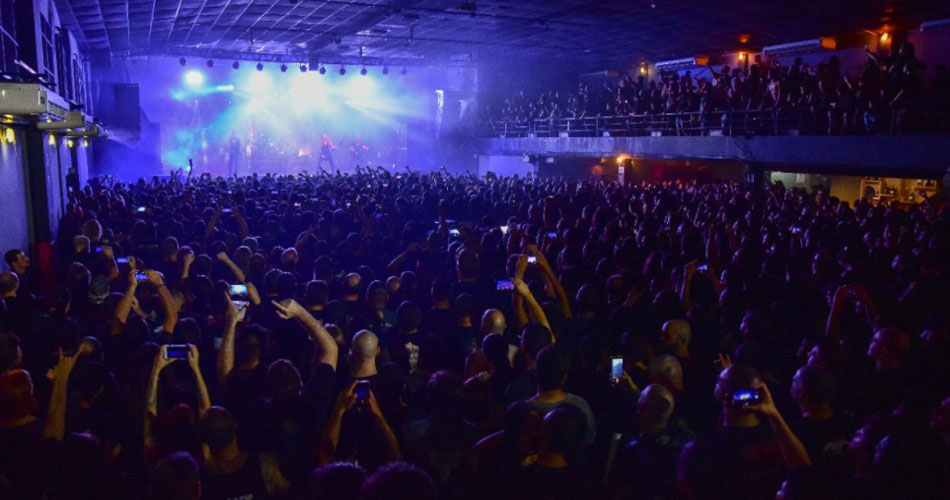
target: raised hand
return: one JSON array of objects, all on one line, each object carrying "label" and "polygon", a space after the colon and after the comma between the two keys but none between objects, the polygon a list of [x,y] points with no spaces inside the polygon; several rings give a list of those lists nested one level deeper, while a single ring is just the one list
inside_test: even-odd
[{"label": "raised hand", "polygon": [[198,347],[192,344],[188,344],[189,351],[187,360],[190,367],[195,371],[199,370],[199,352]]},{"label": "raised hand", "polygon": [[522,278],[516,277],[512,277],[511,280],[516,292],[524,297],[528,297],[532,296],[530,289],[526,283]]},{"label": "raised hand", "polygon": [[523,278],[528,266],[527,255],[523,254],[519,254],[516,265],[515,276],[518,278]]},{"label": "raised hand", "polygon": [[230,296],[226,295],[228,307],[226,314],[226,319],[227,323],[235,325],[242,320],[244,315],[243,311],[246,309],[246,305],[242,304],[240,308],[235,305],[234,301],[230,300]]},{"label": "raised hand", "polygon": [[172,359],[167,359],[167,345],[162,345],[160,349],[156,354],[153,360],[153,364],[152,375],[157,377],[160,372],[166,367],[171,364],[176,360]]},{"label": "raised hand", "polygon": [[225,252],[219,252],[215,255],[217,259],[222,262],[226,262],[230,260],[228,256]]},{"label": "raised hand", "polygon": [[164,285],[164,280],[160,273],[154,270],[146,270],[145,273],[148,279],[149,283],[157,287]]},{"label": "raised hand", "polygon": [[764,382],[760,382],[756,385],[752,387],[762,393],[762,401],[758,404],[749,406],[748,409],[767,417],[779,416],[779,412],[775,404],[768,388]]},{"label": "raised hand", "polygon": [[358,398],[355,392],[355,388],[358,381],[354,380],[346,390],[340,392],[337,399],[335,410],[341,414],[347,411],[354,406]]},{"label": "raised hand", "polygon": [[309,313],[298,303],[292,299],[287,299],[281,302],[273,301],[272,302],[277,311],[277,315],[283,319],[289,319],[300,318]]}]

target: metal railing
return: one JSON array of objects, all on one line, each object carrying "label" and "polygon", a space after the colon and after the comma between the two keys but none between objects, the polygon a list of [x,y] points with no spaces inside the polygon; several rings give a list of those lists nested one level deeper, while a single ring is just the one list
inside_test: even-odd
[{"label": "metal railing", "polygon": [[821,135],[858,135],[914,133],[949,133],[947,106],[915,106],[904,108],[901,112],[873,115],[850,116],[839,114],[814,113],[809,110],[739,110],[648,114],[575,118],[535,119],[522,122],[489,123],[481,128],[478,135],[493,137],[569,137],[686,136]]}]

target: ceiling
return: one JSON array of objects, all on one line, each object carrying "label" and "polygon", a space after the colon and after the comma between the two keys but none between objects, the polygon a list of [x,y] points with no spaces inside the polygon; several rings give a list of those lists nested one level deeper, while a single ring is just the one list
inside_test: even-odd
[{"label": "ceiling", "polygon": [[852,34],[867,30],[914,28],[922,21],[950,17],[950,2],[943,0],[723,0],[705,1],[683,0],[466,0],[329,0],[56,0],[62,19],[87,49],[119,55],[155,54],[247,59],[336,62],[365,56],[368,63],[384,61],[393,64],[464,64],[502,57],[557,59],[571,64],[602,65],[627,64],[644,59],[653,61],[702,54],[712,55],[742,48],[750,49],[819,36]]}]

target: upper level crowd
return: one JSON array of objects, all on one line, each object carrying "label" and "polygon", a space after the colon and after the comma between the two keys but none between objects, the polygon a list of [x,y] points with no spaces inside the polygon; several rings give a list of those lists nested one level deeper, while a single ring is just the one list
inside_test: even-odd
[{"label": "upper level crowd", "polygon": [[357,175],[139,180],[94,179],[69,202],[51,255],[32,259],[19,250],[8,251],[0,289],[0,498],[102,498],[549,499],[606,498],[689,499],[949,498],[950,494],[950,293],[950,208],[935,198],[907,211],[771,185],[681,182],[635,185],[547,178],[483,178],[377,171]]},{"label": "upper level crowd", "polygon": [[933,82],[926,86],[923,77],[925,65],[916,58],[914,46],[906,41],[892,58],[879,58],[869,52],[862,72],[850,75],[843,74],[839,59],[834,56],[812,68],[798,57],[790,67],[756,56],[748,68],[723,66],[720,70],[710,67],[711,79],[694,78],[690,72],[665,74],[649,82],[641,75],[635,80],[625,73],[617,83],[607,82],[600,89],[581,82],[573,92],[551,91],[532,96],[521,91],[499,103],[483,104],[483,121],[494,131],[527,126],[529,131],[542,131],[547,124],[537,122],[564,119],[627,117],[634,127],[630,132],[668,131],[683,135],[703,135],[714,129],[761,134],[778,134],[793,130],[806,134],[854,134],[947,132],[950,115],[950,74],[945,66],[937,65]]}]

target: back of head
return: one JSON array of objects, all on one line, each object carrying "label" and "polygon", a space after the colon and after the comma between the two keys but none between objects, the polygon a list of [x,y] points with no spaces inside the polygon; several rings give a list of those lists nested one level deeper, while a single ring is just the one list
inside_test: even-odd
[{"label": "back of head", "polygon": [[457,296],[454,303],[454,310],[456,318],[461,318],[468,317],[474,321],[474,317],[476,306],[474,296],[467,293],[462,293]]},{"label": "back of head", "polygon": [[372,332],[368,330],[361,330],[355,334],[352,340],[352,345],[351,349],[354,356],[359,360],[364,360],[373,359],[379,354],[379,341],[377,336]]},{"label": "back of head", "polygon": [[800,403],[817,406],[829,406],[833,403],[836,383],[834,375],[829,369],[823,367],[811,365],[805,365],[795,373],[792,383],[792,394],[794,399]]},{"label": "back of head", "polygon": [[290,401],[296,399],[303,385],[301,377],[295,366],[289,360],[283,359],[277,359],[268,368],[265,378],[265,395],[270,398],[281,401]]},{"label": "back of head", "polygon": [[672,392],[681,392],[683,389],[683,377],[682,366],[676,357],[667,354],[654,357],[650,362],[649,367],[649,380],[663,385]]},{"label": "back of head", "polygon": [[510,362],[508,356],[509,350],[508,343],[504,336],[500,334],[494,333],[483,338],[481,347],[486,357],[496,369],[510,366]]},{"label": "back of head", "polygon": [[535,358],[541,350],[553,343],[553,338],[551,332],[544,326],[539,323],[529,323],[522,329],[521,345],[521,349],[527,354]]},{"label": "back of head", "polygon": [[377,469],[362,485],[360,500],[437,500],[439,496],[435,483],[425,471],[415,465],[404,462],[394,462]]},{"label": "back of head", "polygon": [[684,446],[679,455],[677,463],[677,482],[681,494],[688,500],[704,499],[717,500],[724,500],[730,497],[729,493],[732,482],[728,477],[730,471],[722,469],[723,457],[717,448],[707,443],[696,441],[691,441]]},{"label": "back of head", "polygon": [[311,477],[310,488],[310,498],[314,500],[359,500],[361,486],[366,476],[366,471],[358,465],[344,462],[330,464],[314,469]]},{"label": "back of head", "polygon": [[585,425],[584,416],[578,408],[572,405],[561,405],[549,412],[543,419],[541,427],[541,443],[539,453],[572,455],[581,444],[583,437]]},{"label": "back of head", "polygon": [[473,279],[477,277],[478,273],[479,263],[477,254],[470,250],[464,250],[458,254],[457,261],[457,271],[460,279]]},{"label": "back of head", "polygon": [[321,280],[314,280],[309,282],[308,282],[305,288],[304,297],[307,307],[324,306],[327,302],[329,294],[329,288],[326,282]]},{"label": "back of head", "polygon": [[536,372],[539,390],[550,390],[559,388],[563,383],[571,367],[571,352],[560,344],[553,344],[540,351],[537,358],[537,367]]},{"label": "back of head", "polygon": [[495,309],[489,309],[484,312],[481,321],[481,333],[484,335],[492,333],[504,333],[506,326],[506,320],[503,313],[499,310]]},{"label": "back of head", "polygon": [[725,369],[720,373],[715,390],[715,396],[722,404],[728,404],[730,395],[735,391],[750,390],[754,388],[757,384],[761,382],[762,378],[758,371],[748,365],[736,364]]},{"label": "back of head", "polygon": [[199,419],[199,430],[202,442],[208,444],[211,453],[219,452],[235,442],[237,438],[237,422],[228,410],[219,406],[213,406],[204,412]]},{"label": "back of head", "polygon": [[422,312],[420,307],[412,301],[403,301],[396,310],[396,324],[399,329],[404,332],[409,332],[418,329],[422,321]]},{"label": "back of head", "polygon": [[190,500],[200,498],[200,470],[197,462],[188,452],[177,452],[169,455],[162,459],[152,470],[149,485],[149,497],[154,500]]},{"label": "back of head", "polygon": [[674,409],[674,399],[672,394],[666,387],[661,384],[651,384],[642,391],[638,400],[638,413],[642,430],[653,429],[661,429],[665,427]]},{"label": "back of head", "polygon": [[19,285],[19,281],[16,275],[12,272],[4,272],[0,274],[0,296],[5,296],[13,292],[17,289]]}]

